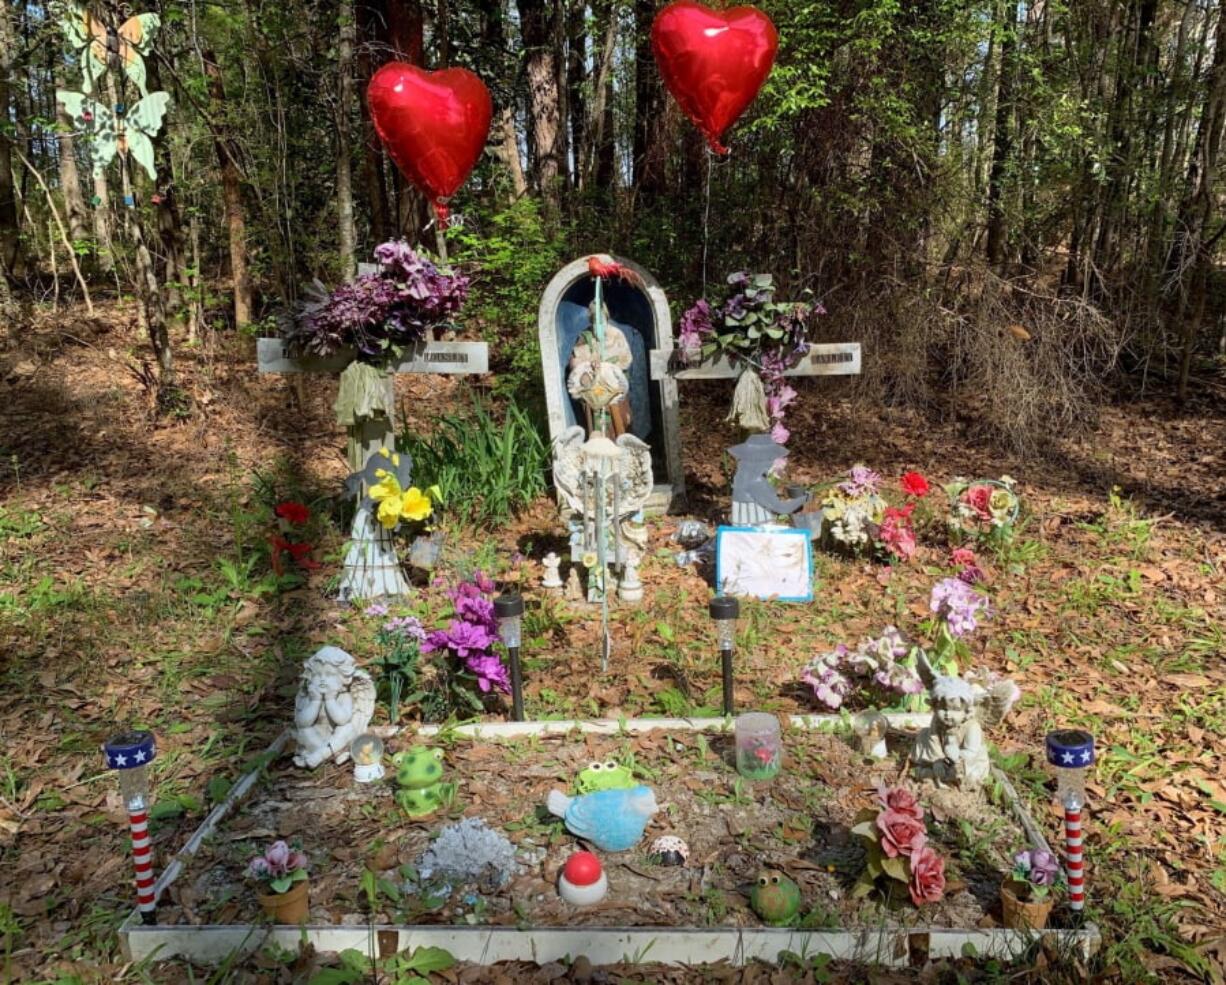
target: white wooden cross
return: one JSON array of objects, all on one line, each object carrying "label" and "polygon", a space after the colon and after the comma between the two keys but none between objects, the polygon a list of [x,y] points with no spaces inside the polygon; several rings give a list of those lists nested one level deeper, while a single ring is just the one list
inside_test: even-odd
[{"label": "white wooden cross", "polygon": [[[374,520],[369,510],[358,509],[355,516],[338,595],[339,600],[368,599],[408,594],[409,586],[402,572],[390,533]],[[488,348],[485,342],[453,341],[423,341],[410,348],[398,362],[388,367],[386,406],[394,408],[393,373],[468,375],[488,373]],[[256,341],[259,373],[340,373],[353,359],[352,352],[339,352],[329,357],[296,357],[289,352],[283,339],[262,337]],[[347,460],[352,473],[361,470],[371,454],[382,448],[394,449],[395,433],[393,414],[362,419],[348,428]]]},{"label": "white wooden cross", "polygon": [[[700,380],[735,379],[743,372],[741,366],[726,356],[692,365],[683,364],[679,349],[653,349],[650,353],[650,373],[652,379]],[[784,377],[807,376],[859,375],[861,371],[861,343],[832,343],[828,344],[809,344],[809,350],[797,365],[785,371]]]}]

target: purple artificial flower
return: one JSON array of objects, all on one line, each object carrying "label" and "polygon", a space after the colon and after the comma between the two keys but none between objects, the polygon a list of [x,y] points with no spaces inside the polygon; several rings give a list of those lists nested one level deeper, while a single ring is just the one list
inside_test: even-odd
[{"label": "purple artificial flower", "polygon": [[950,634],[956,640],[974,631],[978,624],[976,617],[985,618],[990,615],[988,597],[975,591],[967,583],[956,578],[945,578],[935,584],[930,595],[930,610],[943,619]]},{"label": "purple artificial flower", "polygon": [[382,617],[388,615],[389,609],[386,604],[378,603],[373,603],[367,607],[364,611],[365,616],[378,617]]},{"label": "purple artificial flower", "polygon": [[781,421],[777,421],[771,426],[770,435],[773,441],[780,445],[785,445],[790,437],[790,431],[785,427]]},{"label": "purple artificial flower", "polygon": [[465,595],[457,598],[454,604],[456,616],[467,622],[483,626],[492,627],[496,625],[492,600],[479,596],[471,596]]},{"label": "purple artificial flower", "polygon": [[969,585],[975,585],[985,581],[986,577],[984,571],[976,564],[967,564],[958,573],[957,578],[961,581]]},{"label": "purple artificial flower", "polygon": [[446,630],[437,630],[428,634],[421,648],[423,653],[429,653],[444,649],[450,650],[458,659],[466,659],[472,654],[483,655],[495,643],[495,638],[487,627],[454,618]]},{"label": "purple artificial flower", "polygon": [[496,586],[493,580],[487,576],[484,572],[478,571],[473,577],[473,582],[480,591],[488,595],[494,594]]},{"label": "purple artificial flower", "polygon": [[498,656],[490,654],[468,656],[465,660],[465,669],[476,677],[479,689],[483,692],[489,692],[493,686],[504,693],[510,692],[510,682],[507,669]]},{"label": "purple artificial flower", "polygon": [[1058,881],[1061,869],[1059,861],[1048,851],[1041,849],[1022,850],[1014,856],[1014,876],[1023,876],[1028,881],[1037,886],[1052,886]]},{"label": "purple artificial flower", "polygon": [[258,856],[251,859],[247,868],[247,874],[252,877],[259,878],[269,876],[271,872],[268,861],[262,856]]},{"label": "purple artificial flower", "polygon": [[419,619],[412,616],[392,618],[384,624],[383,631],[401,635],[421,641],[425,640],[426,634]]},{"label": "purple artificial flower", "polygon": [[681,316],[678,343],[683,356],[688,362],[698,357],[705,339],[715,333],[711,305],[704,299],[700,299]]},{"label": "purple artificial flower", "polygon": [[817,700],[831,710],[838,709],[842,704],[844,698],[852,689],[851,681],[839,669],[849,658],[850,652],[846,644],[838,644],[833,651],[818,655],[803,669],[801,677],[802,681],[811,687]]},{"label": "purple artificial flower", "polygon": [[850,471],[848,480],[839,484],[838,488],[848,496],[852,498],[876,494],[881,480],[880,474],[861,464],[857,464]]}]

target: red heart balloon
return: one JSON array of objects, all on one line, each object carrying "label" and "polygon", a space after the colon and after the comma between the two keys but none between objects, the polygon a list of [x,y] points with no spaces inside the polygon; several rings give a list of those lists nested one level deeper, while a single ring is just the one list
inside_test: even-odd
[{"label": "red heart balloon", "polygon": [[770,18],[756,7],[744,6],[717,12],[693,0],[679,0],[662,8],[652,25],[653,52],[663,80],[679,105],[706,137],[712,149],[721,155],[728,151],[721,143],[723,135],[753,101],[771,71],[778,44],[778,34]]},{"label": "red heart balloon", "polygon": [[441,223],[446,224],[447,208],[443,201],[455,193],[467,178],[486,144],[492,113],[492,100],[488,89],[478,76],[466,69],[456,68],[430,72],[405,63],[391,62],[378,69],[367,86],[367,100],[375,130],[398,168],[431,200]]}]

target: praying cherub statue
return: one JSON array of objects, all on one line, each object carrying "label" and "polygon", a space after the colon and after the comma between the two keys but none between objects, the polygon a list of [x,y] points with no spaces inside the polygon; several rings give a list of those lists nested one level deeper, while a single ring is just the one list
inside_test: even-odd
[{"label": "praying cherub statue", "polygon": [[983,727],[999,724],[1020,696],[1020,690],[1013,681],[982,672],[962,677],[936,674],[922,650],[918,652],[917,669],[928,690],[932,714],[932,723],[917,734],[911,754],[913,772],[917,778],[930,778],[938,784],[968,790],[980,790],[990,773],[990,763]]},{"label": "praying cherub statue", "polygon": [[296,765],[314,768],[329,758],[342,765],[348,758],[350,743],[366,730],[375,710],[376,688],[369,674],[359,669],[348,653],[334,646],[324,646],[305,662],[299,689],[295,702],[295,736],[297,748],[293,759]]}]

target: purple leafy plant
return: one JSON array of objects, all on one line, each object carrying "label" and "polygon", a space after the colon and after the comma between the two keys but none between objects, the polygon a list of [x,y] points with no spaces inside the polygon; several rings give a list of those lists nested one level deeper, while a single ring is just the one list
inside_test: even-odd
[{"label": "purple leafy plant", "polygon": [[307,291],[308,300],[302,304],[284,331],[291,348],[309,355],[327,356],[345,348],[353,348],[359,360],[375,364],[399,355],[403,348],[423,339],[428,331],[450,324],[467,298],[469,279],[461,273],[435,264],[427,255],[418,253],[402,240],[383,243],[373,251],[380,270],[375,273],[362,275],[330,292],[317,279]]}]

